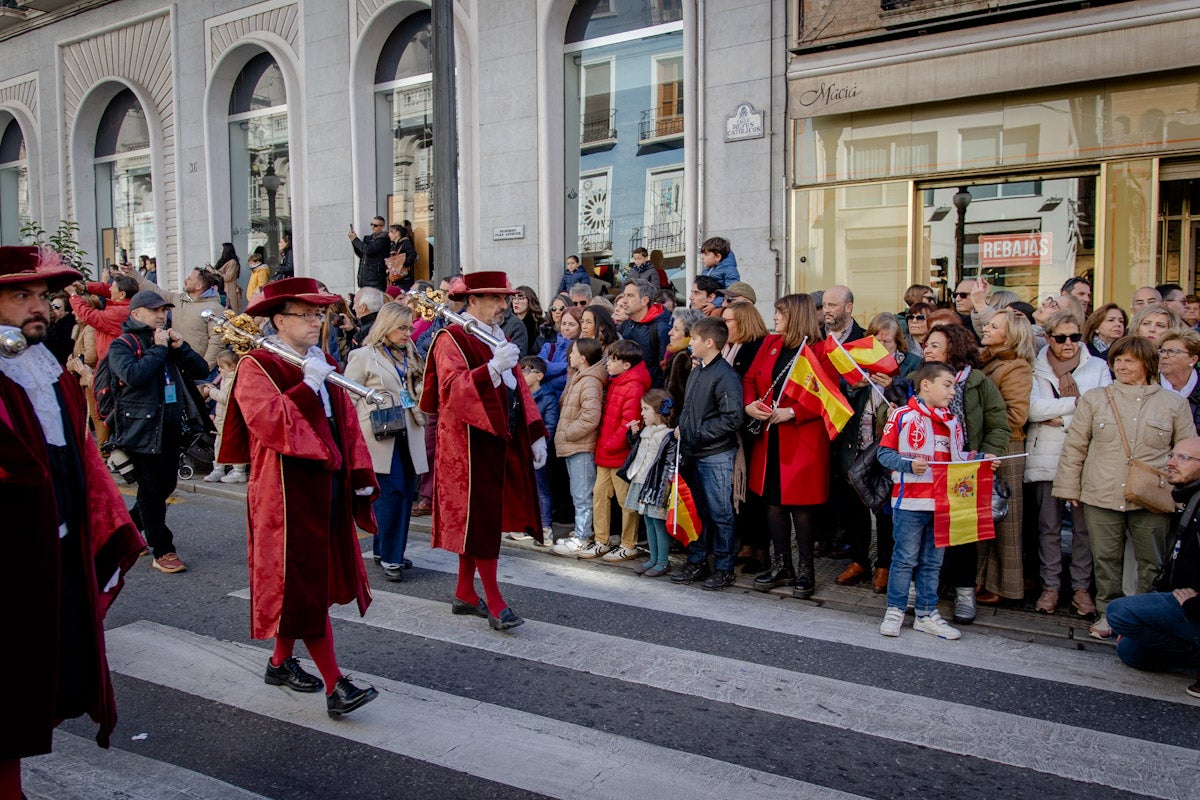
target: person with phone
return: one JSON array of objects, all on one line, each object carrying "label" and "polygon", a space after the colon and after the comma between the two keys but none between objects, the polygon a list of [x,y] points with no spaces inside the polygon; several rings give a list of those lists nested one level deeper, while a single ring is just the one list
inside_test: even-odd
[{"label": "person with phone", "polygon": [[347,234],[355,254],[360,260],[357,281],[359,288],[371,287],[384,292],[387,285],[387,275],[385,261],[390,252],[390,242],[385,232],[386,222],[383,217],[375,216],[371,223],[371,233],[360,239],[352,223]]}]

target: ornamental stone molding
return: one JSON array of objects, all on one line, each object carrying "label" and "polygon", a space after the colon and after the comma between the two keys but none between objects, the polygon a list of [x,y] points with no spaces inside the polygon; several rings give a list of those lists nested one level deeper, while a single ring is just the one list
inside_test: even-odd
[{"label": "ornamental stone molding", "polygon": [[297,3],[287,0],[257,4],[233,13],[212,18],[207,23],[207,65],[210,73],[214,64],[218,63],[223,54],[242,40],[257,34],[268,34],[286,44],[295,60],[299,52],[301,14]]},{"label": "ornamental stone molding", "polygon": [[[37,74],[30,74],[15,78],[0,84],[0,107],[9,106],[24,110],[36,125],[38,118],[37,91]],[[33,132],[25,132],[26,137],[31,136]]]}]

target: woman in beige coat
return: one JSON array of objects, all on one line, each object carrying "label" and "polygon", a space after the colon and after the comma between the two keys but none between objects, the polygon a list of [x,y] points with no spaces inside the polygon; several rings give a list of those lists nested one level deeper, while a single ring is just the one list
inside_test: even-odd
[{"label": "woman in beige coat", "polygon": [[560,416],[554,439],[556,453],[566,463],[572,500],[575,511],[574,533],[553,546],[551,553],[567,557],[575,557],[586,548],[592,538],[593,491],[597,473],[594,459],[605,391],[608,378],[603,350],[599,342],[590,338],[581,338],[572,343],[568,358],[569,377],[560,402]]},{"label": "woman in beige coat", "polygon": [[240,312],[243,306],[240,287],[238,282],[240,277],[240,262],[233,244],[227,242],[222,244],[222,251],[217,261],[216,271],[223,280],[223,293],[226,297],[227,307],[236,314]]},{"label": "woman in beige coat", "polygon": [[[406,305],[390,302],[383,305],[362,347],[350,352],[345,372],[346,377],[386,395],[391,401],[380,407],[356,396],[355,401],[362,432],[371,456],[380,492],[373,504],[378,530],[374,538],[373,553],[387,580],[397,582],[403,579],[402,570],[412,566],[405,554],[412,506],[417,494],[420,475],[428,471],[424,432],[425,416],[416,406],[421,394],[424,366],[411,339],[414,317]],[[390,406],[404,408],[404,429],[397,435],[376,439],[373,429],[370,412]]]},{"label": "woman in beige coat", "polygon": [[1197,435],[1187,400],[1158,385],[1158,355],[1154,345],[1144,337],[1128,336],[1116,341],[1106,353],[1116,381],[1109,386],[1090,390],[1079,400],[1059,462],[1052,495],[1082,506],[1092,548],[1099,618],[1088,632],[1095,638],[1105,639],[1113,635],[1104,614],[1107,604],[1121,595],[1121,580],[1126,529],[1132,541],[1137,567],[1139,593],[1146,592],[1162,566],[1169,516],[1153,512],[1125,499],[1124,492],[1129,466],[1113,406],[1119,414],[1130,448],[1130,456],[1162,470],[1175,442]]}]

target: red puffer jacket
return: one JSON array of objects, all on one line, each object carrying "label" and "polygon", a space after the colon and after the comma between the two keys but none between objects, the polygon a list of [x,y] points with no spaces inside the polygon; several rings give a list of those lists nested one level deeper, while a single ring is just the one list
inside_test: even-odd
[{"label": "red puffer jacket", "polygon": [[640,402],[643,396],[652,384],[649,372],[644,362],[610,380],[606,393],[604,407],[595,454],[596,466],[616,468],[621,467],[630,449],[626,435],[628,431],[628,423],[641,418]]}]

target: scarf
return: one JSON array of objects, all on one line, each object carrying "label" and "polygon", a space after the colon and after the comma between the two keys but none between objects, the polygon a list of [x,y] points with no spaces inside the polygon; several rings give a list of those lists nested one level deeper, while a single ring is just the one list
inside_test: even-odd
[{"label": "scarf", "polygon": [[965,460],[965,437],[962,424],[949,408],[931,408],[917,397],[911,397],[906,407],[907,415],[903,417],[900,446],[902,454],[917,456],[931,462],[935,460],[935,438],[938,426],[949,433],[949,457],[951,461]]},{"label": "scarf", "polygon": [[[66,438],[60,409],[54,386],[62,372],[62,368],[48,348],[41,343],[30,346],[14,358],[0,358],[0,371],[25,391],[32,405],[46,440],[51,445],[61,447],[66,445]],[[21,330],[13,326],[0,326],[0,330]]]},{"label": "scarf", "polygon": [[671,364],[676,354],[685,350],[690,346],[690,336],[682,338],[677,344],[668,343],[665,355],[660,365],[664,372],[668,372]]},{"label": "scarf", "polygon": [[1098,354],[1103,355],[1109,349],[1110,345],[1102,340],[1099,334],[1093,335],[1092,344]]},{"label": "scarf", "polygon": [[1081,349],[1077,348],[1073,358],[1065,361],[1058,359],[1050,348],[1046,348],[1047,361],[1058,380],[1059,397],[1080,397],[1079,389],[1073,376],[1073,371],[1079,366],[1081,359]]},{"label": "scarf", "polygon": [[967,365],[955,375],[955,393],[950,406],[950,410],[956,418],[965,422],[966,418],[965,413],[965,387],[967,379],[971,372],[971,366]]}]

